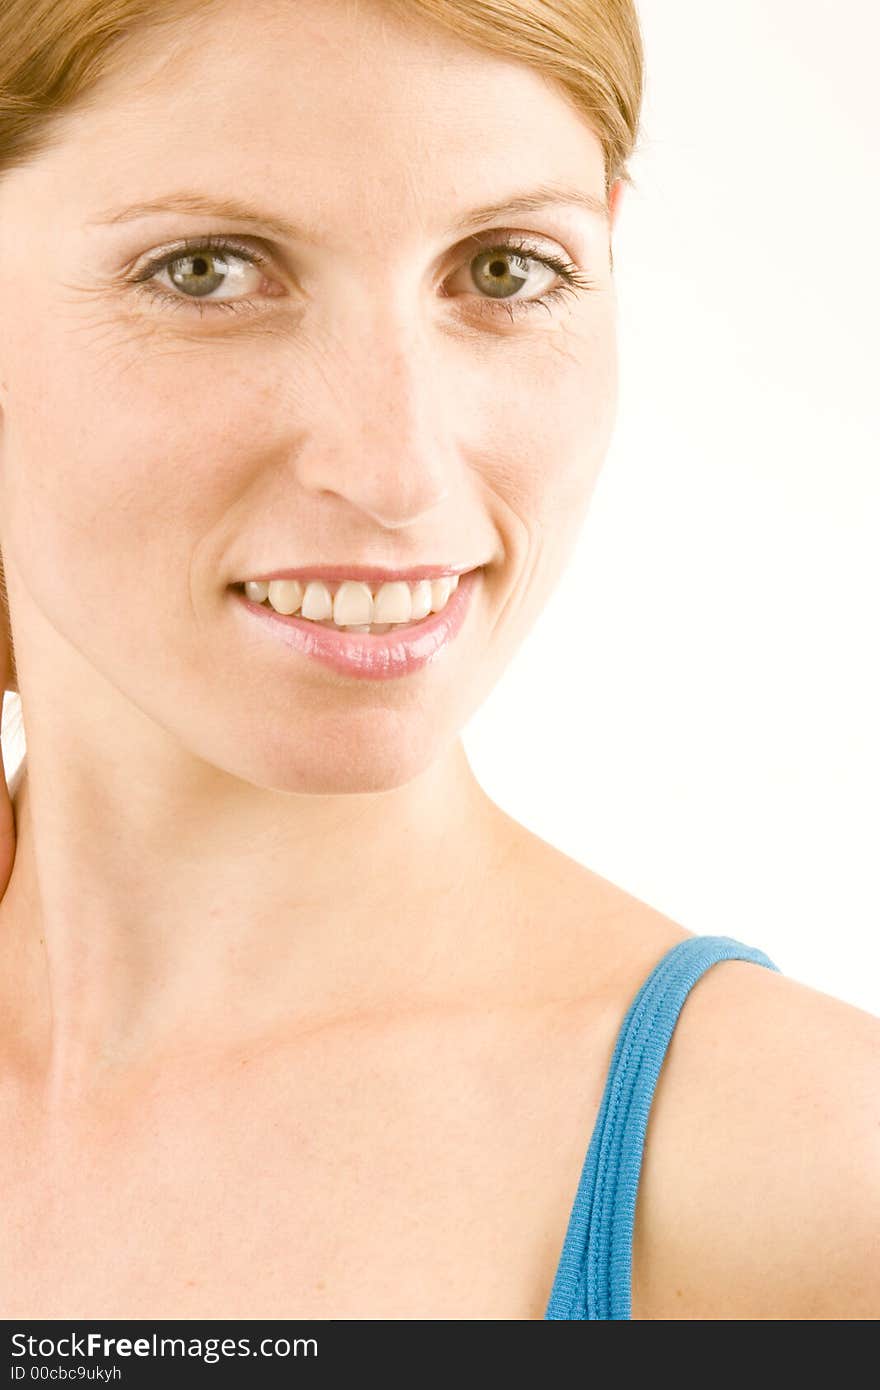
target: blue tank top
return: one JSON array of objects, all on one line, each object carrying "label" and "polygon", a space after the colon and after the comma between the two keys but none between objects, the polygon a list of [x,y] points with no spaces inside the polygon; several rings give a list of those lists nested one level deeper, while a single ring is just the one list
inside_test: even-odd
[{"label": "blue tank top", "polygon": [[662,957],[636,993],[619,1030],[598,1115],[583,1166],[545,1316],[557,1320],[631,1320],[631,1262],[635,1207],[648,1117],[657,1079],[680,1011],[692,986],[716,961],[742,959],[779,972],[779,968],[763,953],[728,936],[689,937],[677,943]]}]

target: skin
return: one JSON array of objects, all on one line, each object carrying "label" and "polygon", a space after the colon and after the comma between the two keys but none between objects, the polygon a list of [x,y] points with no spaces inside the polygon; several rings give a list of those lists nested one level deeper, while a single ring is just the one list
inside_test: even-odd
[{"label": "skin", "polygon": [[[475,940],[449,904],[471,900],[482,851],[494,852],[495,812],[467,766],[459,736],[540,613],[571,550],[611,432],[615,392],[614,304],[608,222],[570,209],[521,216],[513,227],[584,263],[598,287],[519,327],[498,306],[482,321],[465,275],[477,248],[443,232],[454,215],[557,174],[602,197],[603,165],[599,141],[534,74],[438,36],[334,5],[276,6],[228,5],[184,31],[184,48],[168,61],[167,40],[107,87],[92,111],[70,121],[61,147],[9,179],[0,197],[6,272],[0,284],[4,308],[2,542],[29,745],[16,863],[3,907],[46,941],[34,982],[51,980],[54,1034],[43,1020],[46,1081],[54,1097],[86,1096],[104,1071],[124,1070],[178,1045],[182,1034],[219,1047],[256,1029],[468,993],[482,982],[498,940]],[[489,563],[465,630],[442,660],[404,681],[346,681],[260,637],[233,607],[226,585],[269,568],[349,561],[392,565]],[[322,245],[281,245],[267,276],[281,289],[258,297],[259,273],[245,282],[258,307],[239,314],[158,306],[121,278],[126,265],[189,235],[244,228],[176,214],[111,227],[90,225],[103,211],[193,185],[270,203],[294,219],[314,218]],[[511,161],[508,132],[524,102],[535,116]],[[440,300],[434,282],[454,278],[455,300]],[[536,268],[529,291],[556,281]]]},{"label": "skin", "polygon": [[[0,1120],[19,1139],[0,1158],[6,1200],[0,1278],[6,1316],[97,1316],[541,1317],[620,1015],[639,982],[668,946],[690,934],[527,833],[482,792],[459,738],[541,613],[572,551],[610,438],[616,402],[615,298],[609,250],[622,185],[612,187],[605,219],[568,206],[521,214],[490,232],[526,234],[588,274],[594,287],[512,324],[502,307],[483,317],[466,268],[480,248],[447,228],[468,210],[555,177],[603,197],[602,148],[580,117],[530,69],[479,53],[446,34],[333,3],[249,4],[213,6],[208,22],[186,21],[176,49],[142,40],[50,152],[0,184],[0,532],[28,740],[27,771],[14,792],[16,851],[0,913]],[[231,604],[227,584],[277,567],[343,563],[487,565],[464,629],[440,660],[399,682],[350,682],[262,638]],[[124,277],[183,238],[224,232],[253,245],[254,230],[216,216],[172,214],[101,227],[106,211],[193,186],[257,201],[316,228],[317,243],[276,241],[264,274],[247,274],[254,308],[235,314],[153,303]],[[676,1193],[671,1119],[657,1135],[654,1189]],[[130,1257],[118,1245],[121,1225],[138,1232]],[[537,293],[557,281],[535,267]],[[527,1214],[511,1233],[510,1204]]]}]

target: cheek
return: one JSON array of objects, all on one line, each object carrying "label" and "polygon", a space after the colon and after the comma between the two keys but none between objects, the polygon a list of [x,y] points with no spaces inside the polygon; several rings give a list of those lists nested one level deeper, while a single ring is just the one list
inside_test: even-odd
[{"label": "cheek", "polygon": [[552,343],[524,358],[523,371],[512,373],[510,389],[504,394],[503,407],[492,412],[491,456],[497,461],[499,492],[527,528],[533,525],[561,537],[578,526],[591,497],[612,432],[617,402],[617,365],[615,336],[611,319],[604,319],[577,333],[561,331]]},{"label": "cheek", "polygon": [[[39,607],[70,637],[96,643],[133,643],[132,616],[140,614],[143,642],[166,623],[165,641],[185,619],[192,625],[190,574],[244,487],[242,441],[249,438],[251,458],[265,408],[243,384],[232,385],[204,353],[152,343],[143,347],[151,356],[138,362],[128,346],[100,349],[101,329],[90,324],[95,333],[44,335],[10,371],[1,439],[3,538]],[[218,565],[206,553],[203,586]]]}]

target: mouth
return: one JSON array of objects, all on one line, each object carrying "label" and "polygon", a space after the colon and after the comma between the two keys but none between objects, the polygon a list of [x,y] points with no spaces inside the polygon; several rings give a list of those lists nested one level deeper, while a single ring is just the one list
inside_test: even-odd
[{"label": "mouth", "polygon": [[339,580],[296,579],[247,580],[229,586],[237,608],[257,623],[264,635],[278,639],[288,647],[345,675],[380,680],[412,673],[439,659],[460,632],[482,578],[483,565],[457,574],[446,573],[436,580],[423,577],[411,584],[397,579],[373,586],[347,578]]},{"label": "mouth", "polygon": [[372,570],[370,579],[362,568],[355,578],[351,573],[332,576],[328,568],[318,572],[284,571],[239,582],[232,587],[251,602],[285,617],[297,616],[305,621],[334,630],[379,636],[394,630],[407,629],[419,626],[444,609],[456,590],[462,575],[474,572],[436,569],[418,573],[397,571],[389,580],[387,571]]}]

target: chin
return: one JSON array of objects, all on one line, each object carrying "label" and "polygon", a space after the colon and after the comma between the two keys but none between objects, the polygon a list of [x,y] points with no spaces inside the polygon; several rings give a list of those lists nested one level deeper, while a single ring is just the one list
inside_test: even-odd
[{"label": "chin", "polygon": [[305,723],[293,734],[287,747],[278,735],[270,745],[260,750],[259,764],[242,767],[238,773],[254,785],[281,792],[321,795],[371,793],[391,791],[407,784],[422,773],[441,756],[446,745],[436,727],[428,728],[425,714],[418,716],[420,727],[406,732],[402,718],[391,721],[377,717],[366,731],[360,721],[320,721],[312,736],[307,736]]}]

